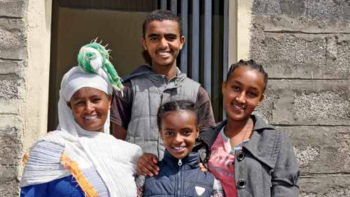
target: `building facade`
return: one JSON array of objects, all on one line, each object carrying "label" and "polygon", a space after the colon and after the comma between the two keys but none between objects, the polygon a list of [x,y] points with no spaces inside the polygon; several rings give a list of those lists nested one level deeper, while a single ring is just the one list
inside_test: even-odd
[{"label": "building facade", "polygon": [[[293,146],[300,164],[302,177],[300,183],[301,197],[339,197],[350,196],[350,44],[350,3],[346,0],[228,0],[229,11],[228,40],[228,65],[240,59],[253,59],[263,64],[270,77],[265,99],[258,111],[268,122],[286,131],[291,137]],[[52,0],[0,0],[0,165],[0,195],[4,197],[18,197],[20,177],[22,171],[21,160],[24,152],[41,136],[47,133],[49,100],[49,79],[52,60],[52,11],[53,4]]]}]

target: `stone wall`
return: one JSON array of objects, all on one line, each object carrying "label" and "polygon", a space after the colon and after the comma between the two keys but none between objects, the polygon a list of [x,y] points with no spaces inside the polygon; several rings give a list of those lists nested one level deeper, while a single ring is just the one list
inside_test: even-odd
[{"label": "stone wall", "polygon": [[50,52],[51,18],[51,0],[0,0],[0,197],[14,197],[19,195],[19,184],[22,168],[21,161],[25,150],[43,134],[47,132],[48,82]]},{"label": "stone wall", "polygon": [[26,65],[26,37],[24,21],[26,6],[26,2],[18,0],[19,1],[0,0],[0,88],[0,161],[0,195],[6,197],[18,196],[18,186],[19,182],[18,175],[18,170],[22,145],[20,138],[20,136],[23,131],[23,122],[20,115],[22,109],[20,103],[22,103],[24,98],[23,91],[23,86],[24,78],[22,72]]},{"label": "stone wall", "polygon": [[[302,197],[339,197],[350,196],[350,65],[350,4],[348,0],[254,0],[252,12],[252,22],[250,46],[250,57],[262,63],[270,74],[269,86],[266,99],[259,110],[268,121],[290,134],[301,167],[302,177],[300,184]],[[40,136],[46,132],[48,89],[48,75],[50,55],[51,0],[0,0],[0,197],[17,197],[21,171],[20,162],[24,151]]]},{"label": "stone wall", "polygon": [[302,197],[341,197],[350,196],[350,76],[350,4],[348,0],[254,0],[252,12],[252,37],[250,45],[250,57],[263,64],[268,71],[270,79],[266,99],[259,110],[269,122],[284,130],[290,134],[301,169],[302,178],[300,182]]}]

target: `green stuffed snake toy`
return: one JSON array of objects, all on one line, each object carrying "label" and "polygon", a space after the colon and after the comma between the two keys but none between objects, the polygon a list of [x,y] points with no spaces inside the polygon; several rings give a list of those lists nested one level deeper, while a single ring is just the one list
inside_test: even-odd
[{"label": "green stuffed snake toy", "polygon": [[[112,87],[119,91],[123,89],[122,79],[118,76],[118,74],[113,65],[109,60],[110,56],[109,55],[109,51],[105,47],[98,43],[95,41],[89,44],[83,46],[80,50],[78,56],[78,63],[81,68],[86,72],[91,73],[93,73],[106,76],[107,74],[108,79],[111,83]],[[100,73],[103,72],[105,73]]]}]

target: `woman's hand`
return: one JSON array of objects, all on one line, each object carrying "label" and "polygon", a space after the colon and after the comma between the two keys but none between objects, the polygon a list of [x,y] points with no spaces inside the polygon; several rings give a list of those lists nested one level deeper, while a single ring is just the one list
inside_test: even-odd
[{"label": "woman's hand", "polygon": [[158,166],[157,167],[158,159],[155,155],[148,153],[144,153],[139,159],[137,163],[137,173],[141,175],[153,177],[154,175],[158,175],[159,171],[159,167]]}]

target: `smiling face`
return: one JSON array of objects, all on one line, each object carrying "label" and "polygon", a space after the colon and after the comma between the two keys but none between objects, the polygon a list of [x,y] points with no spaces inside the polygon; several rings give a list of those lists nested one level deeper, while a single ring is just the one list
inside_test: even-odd
[{"label": "smiling face", "polygon": [[184,42],[184,37],[180,35],[180,32],[178,24],[176,21],[169,20],[165,20],[161,21],[154,20],[147,25],[145,36],[146,37],[141,40],[143,47],[149,54],[152,60],[152,66],[158,67],[167,66],[176,66],[176,59],[179,53],[183,46]]},{"label": "smiling face", "polygon": [[164,142],[165,147],[169,153],[178,159],[182,159],[188,155],[192,151],[195,141],[199,134],[198,129],[196,126],[196,117],[194,113],[190,111],[184,110],[179,110],[175,111],[166,112],[161,119],[161,123],[160,134]]},{"label": "smiling face", "polygon": [[248,119],[254,110],[260,103],[263,100],[264,96],[263,92],[264,88],[264,79],[261,73],[247,66],[240,66],[234,70],[234,71],[229,77],[226,82],[222,83],[222,92],[224,96],[224,106],[228,118],[234,121],[244,121]]},{"label": "smiling face", "polygon": [[75,92],[71,99],[67,104],[71,109],[73,113],[75,120],[79,126],[86,130],[91,131],[103,131],[104,125],[106,121],[111,104],[110,96],[107,96],[103,91],[93,88],[88,87],[84,87]]}]

